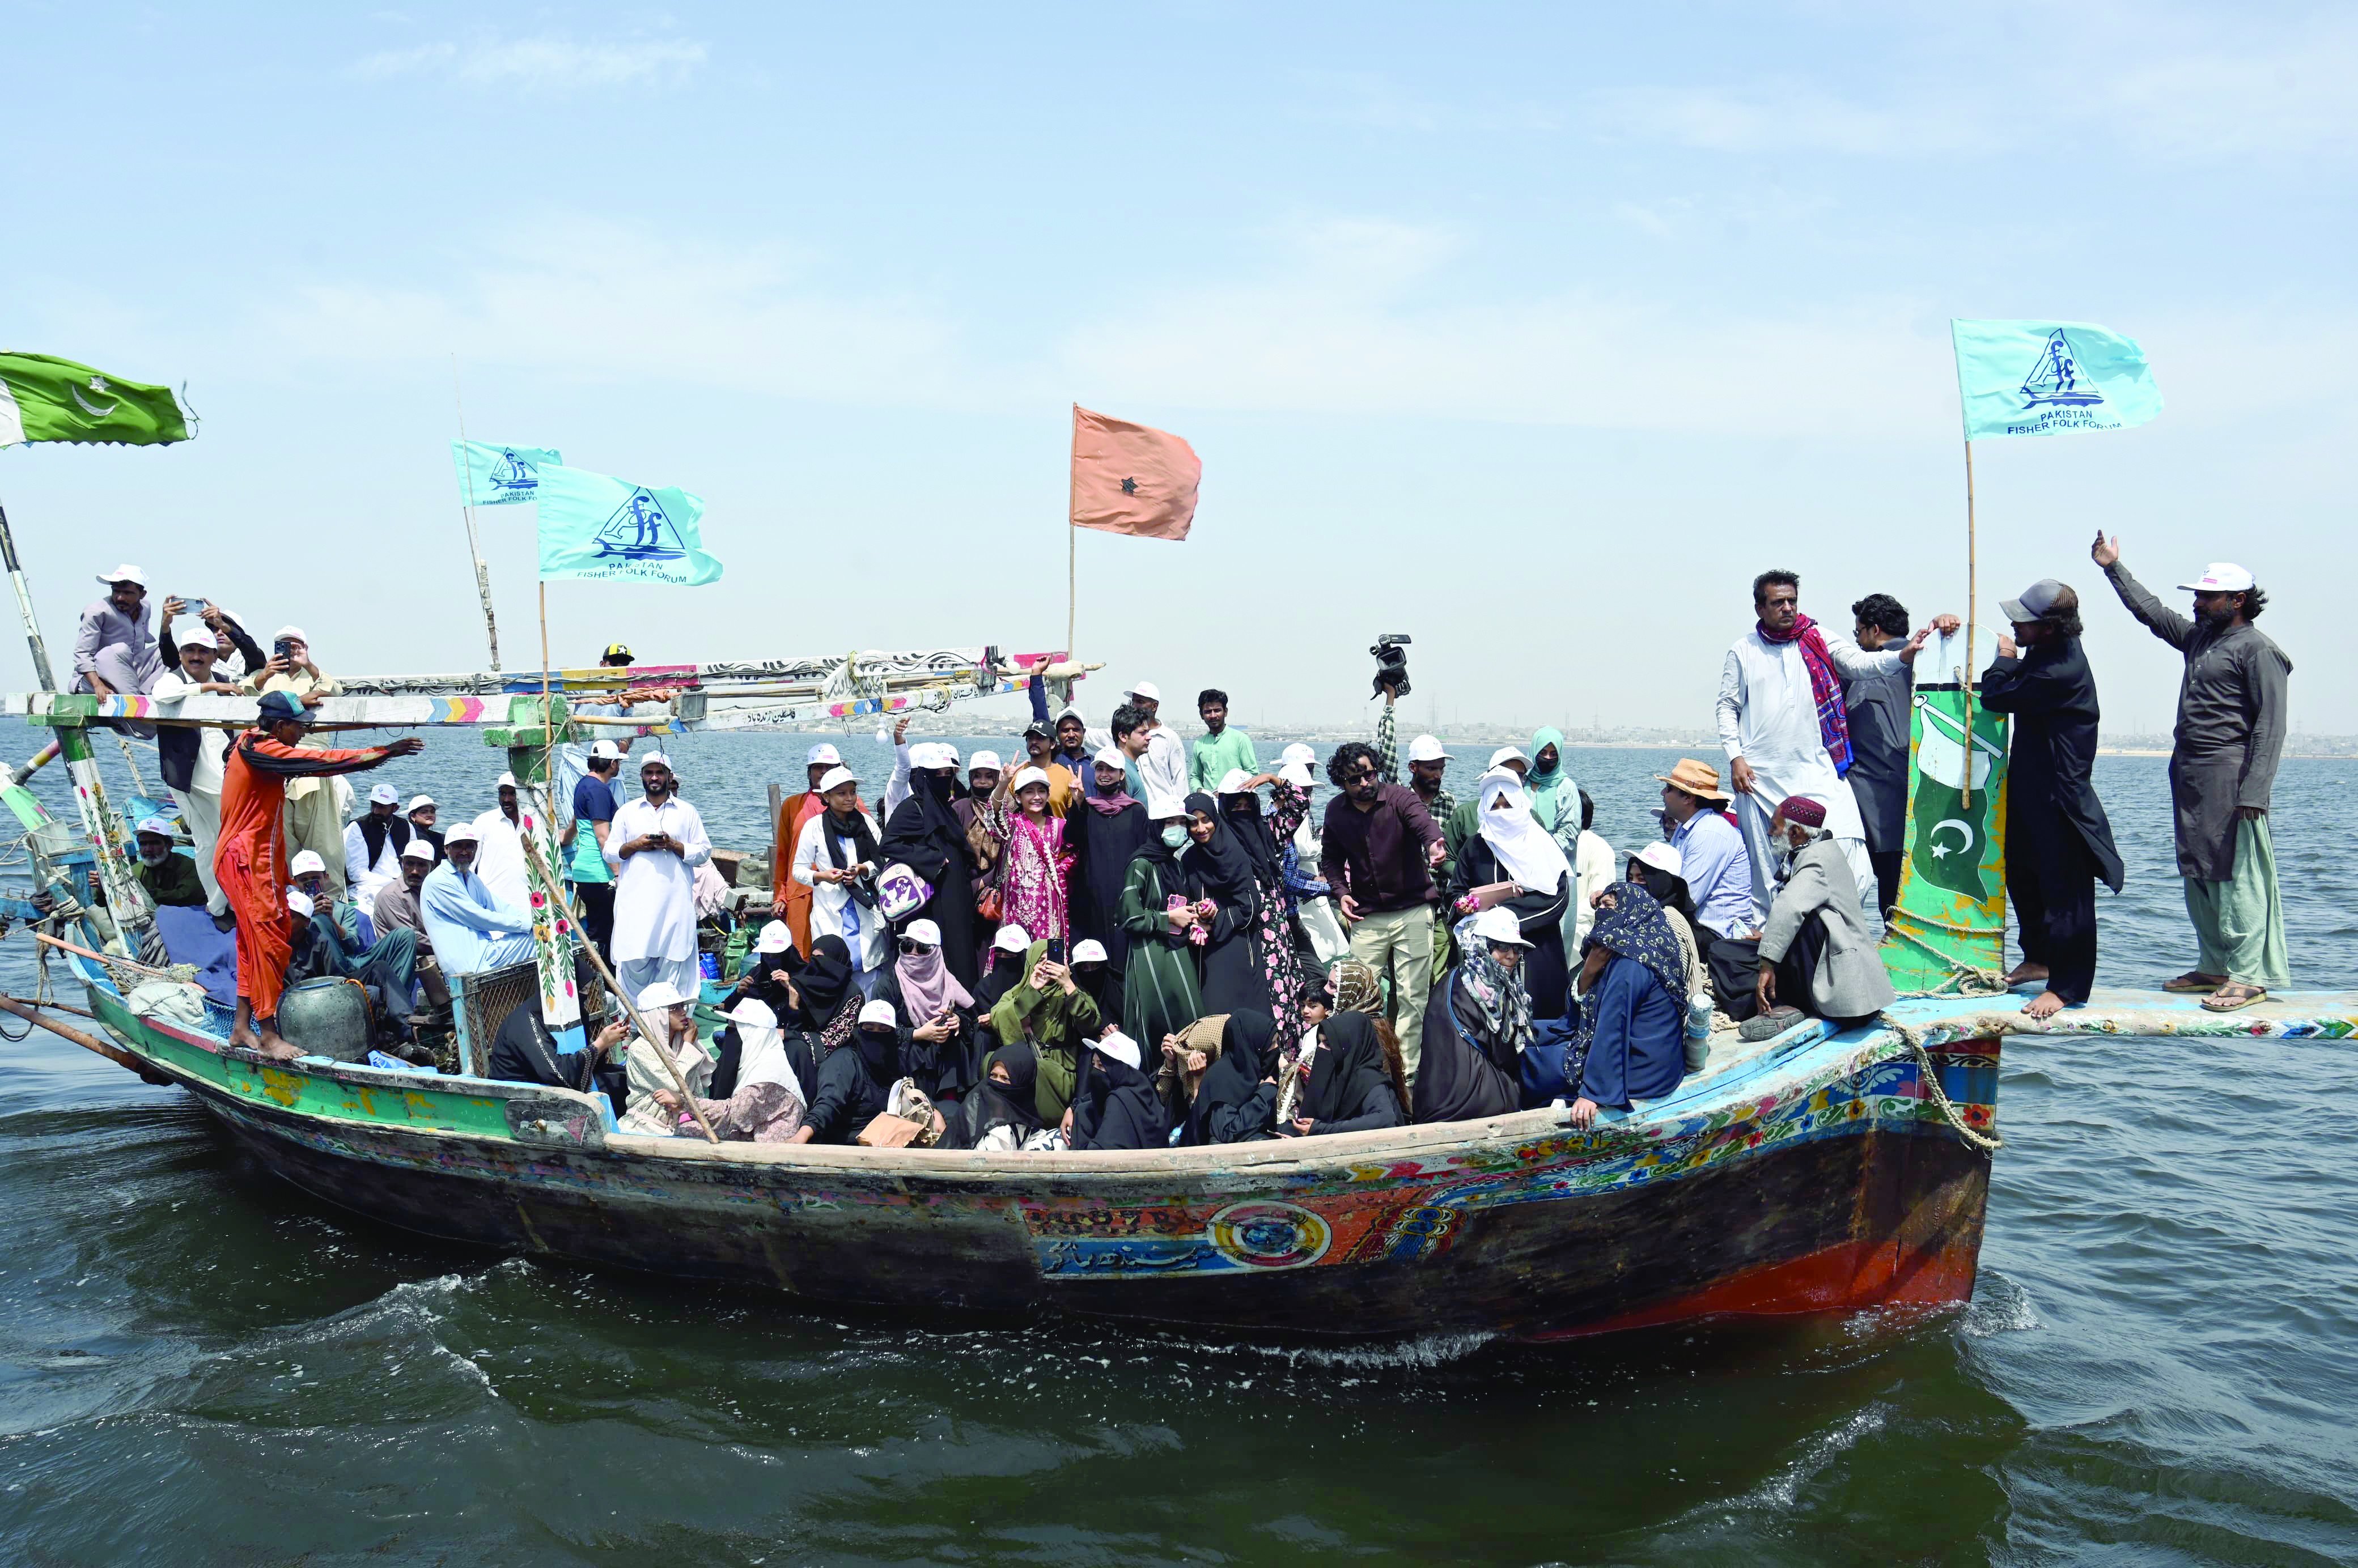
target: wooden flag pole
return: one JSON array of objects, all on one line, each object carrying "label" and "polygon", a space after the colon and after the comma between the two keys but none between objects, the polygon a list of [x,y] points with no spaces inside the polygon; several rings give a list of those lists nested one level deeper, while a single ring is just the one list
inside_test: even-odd
[{"label": "wooden flag pole", "polygon": [[538,609],[540,639],[543,665],[544,757],[544,775],[547,775],[550,759],[546,754],[554,752],[553,721],[550,711],[551,689],[551,675],[546,615],[546,579],[538,583]]},{"label": "wooden flag pole", "polygon": [[461,448],[461,466],[465,480],[466,500],[462,510],[480,599],[486,625],[491,670],[497,674],[501,668],[495,621],[486,564],[481,555],[474,512],[475,503],[472,487],[472,462],[466,438],[457,357],[453,351],[454,402],[457,407]]},{"label": "wooden flag pole", "polygon": [[1073,406],[1074,419],[1071,460],[1068,465],[1068,505],[1066,521],[1068,535],[1068,605],[1067,633],[1065,645],[1067,659],[1073,657],[1076,596],[1076,554],[1078,527],[1074,516],[1077,506],[1077,463],[1078,408],[1076,404]]},{"label": "wooden flag pole", "polygon": [[1961,785],[1961,806],[1969,808],[1972,804],[1971,765],[1975,748],[1973,703],[1974,658],[1977,585],[1977,549],[1971,438],[1964,441],[1968,524],[1968,590],[1966,624],[1965,661],[1961,678],[1964,736],[1964,764]]}]

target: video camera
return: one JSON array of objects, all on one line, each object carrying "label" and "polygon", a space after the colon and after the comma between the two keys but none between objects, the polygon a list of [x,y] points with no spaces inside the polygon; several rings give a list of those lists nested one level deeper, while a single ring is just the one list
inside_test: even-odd
[{"label": "video camera", "polygon": [[1413,640],[1407,634],[1380,635],[1369,651],[1378,663],[1373,683],[1374,695],[1381,695],[1389,687],[1396,697],[1407,696],[1411,689],[1405,649]]}]

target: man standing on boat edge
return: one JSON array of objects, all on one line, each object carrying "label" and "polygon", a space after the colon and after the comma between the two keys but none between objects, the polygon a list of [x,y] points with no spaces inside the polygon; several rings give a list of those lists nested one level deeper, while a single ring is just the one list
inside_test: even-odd
[{"label": "man standing on boat edge", "polygon": [[352,750],[317,749],[299,745],[314,721],[308,704],[285,690],[262,695],[256,726],[239,734],[224,762],[221,833],[216,852],[216,878],[236,914],[237,998],[229,1044],[284,1060],[301,1054],[276,1031],[278,1003],[292,950],[293,925],[284,894],[290,879],[282,813],[287,780],[368,771],[396,756],[416,755],[425,745],[419,737],[406,737],[386,746]]},{"label": "man standing on boat edge", "polygon": [[2099,531],[2090,552],[2132,614],[2185,658],[2169,766],[2176,849],[2189,916],[2200,943],[2197,968],[2163,984],[2167,991],[2209,991],[2202,1004],[2209,1011],[2232,1011],[2264,999],[2268,989],[2289,985],[2288,960],[2267,808],[2284,742],[2289,658],[2251,623],[2267,601],[2250,571],[2231,563],[2213,563],[2199,579],[2180,586],[2194,594],[2192,621],[2167,608],[2122,565],[2117,535],[2109,540]]},{"label": "man standing on boat edge", "polygon": [[1911,664],[1932,631],[1952,632],[1963,622],[1952,613],[1936,616],[1900,649],[1867,654],[1840,633],[1829,639],[1798,607],[1798,574],[1772,568],[1753,580],[1756,626],[1736,641],[1725,656],[1716,708],[1720,739],[1730,765],[1740,828],[1750,857],[1755,925],[1766,924],[1770,905],[1769,871],[1775,860],[1769,824],[1779,804],[1789,795],[1811,795],[1827,807],[1824,833],[1839,845],[1858,883],[1868,932],[1879,935],[1883,922],[1859,808],[1845,776],[1851,766],[1851,745],[1841,680],[1876,676]]},{"label": "man standing on boat edge", "polygon": [[2117,893],[2125,872],[2092,777],[2100,719],[2095,683],[2082,647],[2078,597],[2068,586],[2050,578],[1999,606],[2015,628],[2013,637],[2002,635],[1977,695],[1985,709],[2015,716],[2016,729],[2006,782],[2006,887],[2014,904],[2024,962],[2005,978],[2008,985],[2039,979],[2046,989],[2023,1008],[2026,1016],[2039,1019],[2088,1001],[2098,954],[2093,887],[2099,877]]}]

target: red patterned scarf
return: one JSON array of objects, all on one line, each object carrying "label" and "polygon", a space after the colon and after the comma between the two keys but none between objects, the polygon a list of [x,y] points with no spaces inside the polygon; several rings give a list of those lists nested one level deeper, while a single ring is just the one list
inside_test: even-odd
[{"label": "red patterned scarf", "polygon": [[1761,623],[1758,629],[1763,640],[1773,644],[1798,643],[1810,676],[1822,741],[1839,776],[1846,776],[1853,761],[1844,695],[1824,639],[1812,617],[1799,613],[1792,630],[1780,633]]}]

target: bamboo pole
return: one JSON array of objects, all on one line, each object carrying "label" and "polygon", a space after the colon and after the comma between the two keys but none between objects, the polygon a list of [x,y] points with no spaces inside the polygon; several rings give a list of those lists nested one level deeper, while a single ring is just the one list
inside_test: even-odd
[{"label": "bamboo pole", "polygon": [[104,965],[118,967],[163,980],[188,985],[200,989],[195,981],[188,981],[168,972],[118,956],[98,952],[42,932],[35,931],[31,933],[35,940]]},{"label": "bamboo pole", "polygon": [[1071,460],[1068,466],[1068,504],[1066,523],[1068,536],[1068,611],[1065,647],[1068,659],[1074,645],[1076,597],[1076,555],[1078,528],[1074,517],[1077,505],[1078,409],[1076,403],[1073,408],[1074,419]]},{"label": "bamboo pole", "polygon": [[1969,437],[1964,442],[1968,524],[1968,583],[1965,657],[1960,681],[1963,696],[1964,762],[1961,785],[1961,806],[1969,809],[1972,804],[1972,764],[1975,750],[1973,703],[1974,656],[1977,582],[1977,551],[1972,443]]},{"label": "bamboo pole", "polygon": [[[717,1145],[721,1141],[706,1119],[677,1066],[667,1030],[659,1035],[646,1025],[633,999],[628,996],[593,945],[583,940],[579,947],[590,960],[606,987],[622,1005],[634,1031],[654,1044],[687,1110],[708,1141]],[[551,887],[558,884],[532,838],[520,836],[525,854]]]},{"label": "bamboo pole", "polygon": [[466,487],[466,501],[462,510],[481,604],[485,621],[492,672],[498,673],[501,668],[495,621],[486,564],[481,556],[474,509],[471,455],[468,453],[457,355],[453,352],[454,403],[457,408],[462,454],[462,468]]},{"label": "bamboo pole", "polygon": [[43,1016],[37,1009],[38,1004],[29,1004],[14,997],[0,996],[0,1010],[12,1013],[115,1063],[150,1081],[155,1081],[154,1071],[147,1064],[131,1053],[102,1041],[83,1032]]}]

